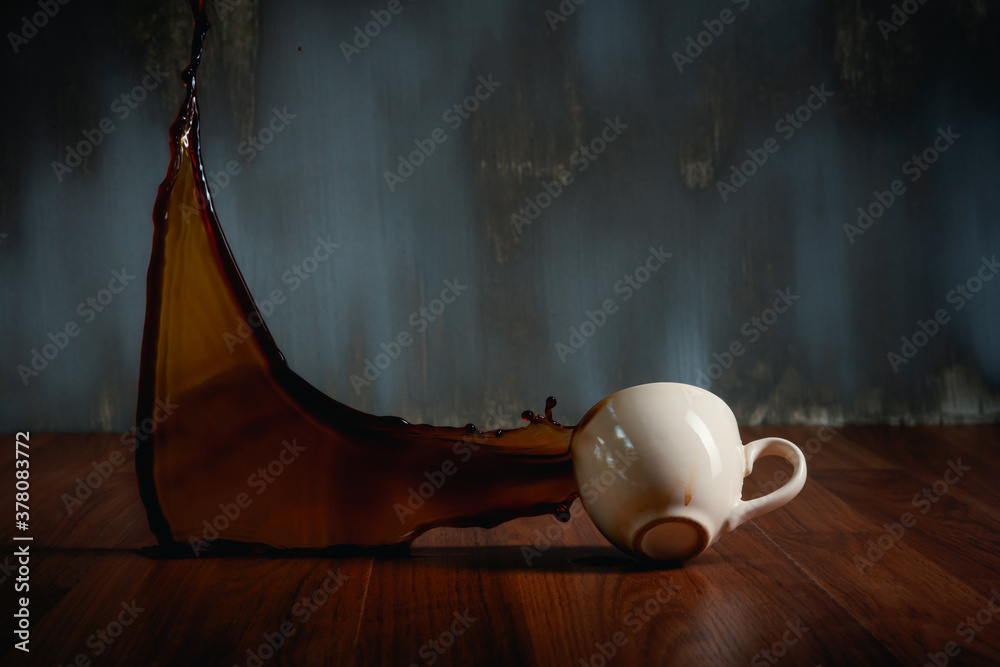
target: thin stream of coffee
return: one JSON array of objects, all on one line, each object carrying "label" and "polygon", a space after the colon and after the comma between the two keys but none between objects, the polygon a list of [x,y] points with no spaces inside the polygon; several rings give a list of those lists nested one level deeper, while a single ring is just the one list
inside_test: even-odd
[{"label": "thin stream of coffee", "polygon": [[[137,431],[150,434],[137,442],[136,464],[139,487],[151,528],[162,547],[192,546],[195,552],[235,544],[314,549],[340,545],[404,545],[435,526],[491,526],[516,517],[555,512],[563,520],[577,491],[570,455],[571,429],[552,420],[553,398],[547,402],[544,416],[524,413],[528,426],[513,430],[481,431],[471,424],[463,428],[411,424],[399,418],[370,416],[331,399],[289,369],[262,319],[226,242],[207,186],[200,151],[197,70],[209,25],[203,1],[191,0],[195,17],[191,61],[183,76],[187,95],[170,130],[170,165],[155,202],[137,409]],[[240,324],[250,333],[237,344],[225,341]]]}]

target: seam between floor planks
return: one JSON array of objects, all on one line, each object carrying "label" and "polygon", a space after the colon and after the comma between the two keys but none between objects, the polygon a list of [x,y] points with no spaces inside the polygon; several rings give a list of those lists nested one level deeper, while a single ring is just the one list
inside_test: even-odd
[{"label": "seam between floor planks", "polygon": [[351,665],[357,665],[358,643],[361,628],[365,618],[367,596],[371,581],[371,577],[374,567],[374,557],[368,559],[368,566],[364,583],[361,603],[355,635],[351,647]]},{"label": "seam between floor planks", "polygon": [[880,639],[873,632],[864,622],[841,602],[829,589],[798,561],[774,540],[772,536],[765,530],[754,522],[752,522],[775,548],[783,554],[811,581],[821,590],[827,595],[829,599],[849,617],[853,619],[858,623],[858,627],[864,630],[871,638],[875,642],[882,646],[888,653],[892,655],[898,660],[902,661],[900,657],[888,646]]}]

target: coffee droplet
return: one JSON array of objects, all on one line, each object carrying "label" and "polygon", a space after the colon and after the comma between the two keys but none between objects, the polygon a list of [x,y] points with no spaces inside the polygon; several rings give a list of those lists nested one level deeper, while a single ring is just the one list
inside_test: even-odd
[{"label": "coffee droplet", "polygon": [[565,523],[570,521],[571,517],[570,509],[572,504],[572,500],[560,506],[554,513],[555,518],[559,521]]}]

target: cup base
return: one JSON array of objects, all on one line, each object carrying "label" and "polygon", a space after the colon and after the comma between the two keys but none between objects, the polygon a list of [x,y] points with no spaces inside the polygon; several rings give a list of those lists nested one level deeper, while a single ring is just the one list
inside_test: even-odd
[{"label": "cup base", "polygon": [[666,517],[649,523],[637,532],[633,545],[633,552],[655,560],[687,560],[700,554],[708,545],[708,534],[704,527],[699,523],[690,519],[681,517]]}]

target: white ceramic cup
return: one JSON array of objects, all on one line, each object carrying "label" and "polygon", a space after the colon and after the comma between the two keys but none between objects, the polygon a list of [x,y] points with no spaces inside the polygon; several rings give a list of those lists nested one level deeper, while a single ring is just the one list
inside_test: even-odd
[{"label": "white ceramic cup", "polygon": [[[743,522],[784,505],[798,494],[806,480],[806,460],[798,447],[786,440],[768,437],[742,445],[734,413],[721,398],[699,387],[677,383],[656,383],[629,387],[606,398],[590,409],[575,429],[571,445],[574,470],[583,505],[591,519],[608,540],[625,552],[658,560],[685,560],[695,557]],[[793,465],[791,477],[783,487],[753,500],[742,500],[742,484],[759,456],[780,455]]]}]

